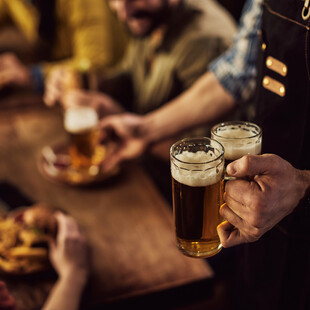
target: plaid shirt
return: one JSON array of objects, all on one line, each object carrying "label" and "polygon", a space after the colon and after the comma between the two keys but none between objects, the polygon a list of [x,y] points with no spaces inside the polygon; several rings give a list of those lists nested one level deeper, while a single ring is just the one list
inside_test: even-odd
[{"label": "plaid shirt", "polygon": [[257,74],[256,63],[259,45],[259,41],[258,30],[260,29],[262,13],[262,6],[263,0],[247,0],[244,7],[238,30],[231,48],[210,64],[209,70],[213,72],[223,87],[233,96],[236,101],[245,101],[252,95],[256,85],[256,78]]}]

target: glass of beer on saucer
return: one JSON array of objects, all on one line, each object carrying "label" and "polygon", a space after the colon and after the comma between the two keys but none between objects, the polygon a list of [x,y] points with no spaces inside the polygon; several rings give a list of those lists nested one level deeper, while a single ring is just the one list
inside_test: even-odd
[{"label": "glass of beer on saucer", "polygon": [[225,166],[226,166],[233,161],[238,159],[246,155],[257,155],[261,154],[262,142],[262,132],[261,128],[257,125],[253,123],[244,121],[229,121],[227,122],[219,123],[211,128],[211,138],[216,140],[220,142],[223,146],[225,150],[224,156],[225,158]]},{"label": "glass of beer on saucer", "polygon": [[220,143],[213,139],[202,137],[204,138],[187,138],[179,141],[171,146],[170,153],[173,199],[173,212],[177,246],[183,254],[192,257],[198,257],[203,258],[213,256],[221,250],[222,246],[217,231],[217,227],[223,220],[219,213],[219,209],[223,202],[224,154],[224,148]]},{"label": "glass of beer on saucer", "polygon": [[89,106],[73,106],[65,109],[64,116],[64,128],[68,133],[70,138],[69,151],[69,155],[71,159],[72,165],[74,168],[82,170],[96,169],[95,162],[96,153],[97,147],[99,143],[99,120],[98,115],[95,109]]}]

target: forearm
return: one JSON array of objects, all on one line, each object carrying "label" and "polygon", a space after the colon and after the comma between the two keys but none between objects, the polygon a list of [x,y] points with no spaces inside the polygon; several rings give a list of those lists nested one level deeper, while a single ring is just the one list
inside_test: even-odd
[{"label": "forearm", "polygon": [[67,276],[58,279],[55,285],[49,295],[45,304],[41,310],[75,310],[79,309],[80,300],[84,288],[86,284],[86,276],[82,275],[80,277],[75,274]]},{"label": "forearm", "polygon": [[153,143],[178,134],[184,131],[203,124],[213,121],[227,113],[235,107],[235,102],[233,98],[222,86],[211,72],[208,72],[201,77],[191,88],[175,99],[161,108],[146,115],[142,124],[141,132],[149,143]]}]

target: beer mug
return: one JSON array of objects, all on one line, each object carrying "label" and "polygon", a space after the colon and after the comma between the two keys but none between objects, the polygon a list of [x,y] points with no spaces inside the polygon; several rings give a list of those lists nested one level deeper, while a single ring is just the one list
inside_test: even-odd
[{"label": "beer mug", "polygon": [[192,257],[199,257],[203,258],[213,256],[221,250],[222,246],[217,231],[217,227],[223,220],[219,213],[219,209],[223,202],[224,148],[220,143],[212,139],[206,138],[187,138],[173,144],[170,150],[173,200],[173,211],[177,245],[183,254]]},{"label": "beer mug", "polygon": [[69,154],[72,162],[72,166],[79,169],[84,168],[88,168],[92,166],[93,162],[93,158],[95,154],[96,148],[99,142],[99,126],[98,128],[99,120],[98,115],[95,109],[91,107],[87,106],[75,106],[75,107],[66,108],[64,116],[64,129],[68,132],[70,137]]},{"label": "beer mug", "polygon": [[225,159],[225,166],[226,166],[233,161],[238,159],[247,154],[252,155],[257,155],[261,154],[262,142],[262,132],[261,128],[257,125],[253,123],[242,121],[230,121],[228,122],[224,122],[216,125],[211,128],[211,138],[216,140],[220,142],[223,146],[225,151],[224,155]]}]

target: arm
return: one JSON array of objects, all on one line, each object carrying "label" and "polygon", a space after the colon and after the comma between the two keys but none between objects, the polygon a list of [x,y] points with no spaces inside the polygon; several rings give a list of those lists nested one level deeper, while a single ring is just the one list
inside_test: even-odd
[{"label": "arm", "polygon": [[237,36],[232,47],[210,65],[210,71],[206,73],[197,80],[194,85],[178,97],[157,110],[150,113],[143,117],[131,114],[115,116],[104,119],[101,124],[103,130],[111,129],[120,137],[121,143],[117,153],[113,154],[113,158],[105,160],[108,167],[125,160],[135,158],[139,156],[152,144],[181,133],[184,131],[208,122],[212,122],[230,111],[242,100],[248,99],[255,87],[256,72],[255,68],[258,44],[257,31],[260,25],[262,0],[248,0]]},{"label": "arm", "polygon": [[232,47],[211,63],[209,67],[209,72],[204,75],[186,92],[159,110],[147,115],[141,132],[145,131],[146,139],[152,142],[214,120],[228,112],[235,106],[241,102],[249,99],[255,89],[256,71],[256,63],[259,40],[257,34],[261,22],[262,6],[262,0],[248,0],[244,7],[243,14]]},{"label": "arm", "polygon": [[5,87],[9,85],[17,85],[21,87],[26,87],[30,88],[33,87],[32,79],[31,78],[31,74],[28,68],[22,63],[19,60],[14,54],[8,53],[0,55],[0,89]]},{"label": "arm", "polygon": [[233,108],[235,103],[232,97],[221,85],[210,71],[200,78],[190,89],[168,104],[159,109],[152,112],[145,116],[142,116],[126,113],[114,116],[108,116],[101,121],[101,129],[104,133],[112,131],[120,138],[119,142],[119,146],[113,154],[105,159],[103,168],[109,170],[121,162],[139,157],[153,144],[178,134],[183,131],[212,120]]},{"label": "arm", "polygon": [[[51,241],[50,248],[50,260],[58,274],[59,277],[55,285],[50,293],[46,302],[42,309],[45,310],[75,310],[79,309],[80,298],[87,281],[88,273],[88,250],[85,239],[81,233],[74,219],[59,212],[55,214],[58,225],[57,242]],[[0,309],[5,310],[16,310],[16,303],[12,296],[10,295],[4,282],[0,281]]]},{"label": "arm", "polygon": [[235,103],[233,98],[221,85],[212,72],[208,72],[198,79],[190,89],[186,91],[178,97],[159,109],[146,115],[141,123],[140,130],[141,133],[145,138],[148,144],[150,144],[177,134],[181,132],[203,124],[207,122],[211,121],[228,112],[234,107]]},{"label": "arm", "polygon": [[56,309],[61,310],[75,310],[79,309],[80,300],[86,281],[86,280],[81,277],[77,274],[73,274],[65,277],[60,278],[56,283],[51,292],[47,300],[47,301],[42,310],[52,310]]},{"label": "arm", "polygon": [[[114,89],[116,93],[122,93],[124,97],[125,95],[128,102],[131,97],[130,95],[132,90],[129,81],[131,79],[124,76],[123,82],[118,80],[117,78],[113,79],[114,83],[104,83],[106,91],[103,92],[89,91],[83,89],[82,77],[78,72],[70,70],[64,67],[60,67],[52,70],[48,76],[45,83],[45,89],[43,98],[46,105],[49,106],[53,106],[58,103],[65,107],[77,105],[89,105],[94,107],[97,111],[100,117],[112,114],[119,113],[124,111],[125,105],[121,105],[119,101],[113,95],[112,89]],[[122,92],[118,91],[122,88]]]},{"label": "arm", "polygon": [[[89,74],[89,78],[95,78],[95,89],[105,93],[119,102],[122,102],[123,97],[126,97],[126,101],[132,100],[132,87],[130,69],[130,61],[134,53],[132,45],[129,44],[124,57],[118,65],[108,69],[103,72],[96,72],[96,74]],[[44,102],[48,106],[53,106],[63,99],[66,82],[67,71],[72,71],[65,66],[55,66],[49,70],[48,74],[45,80]],[[118,91],[122,88],[122,92]]]},{"label": "arm", "polygon": [[218,232],[222,243],[225,248],[243,243],[256,241],[265,233],[272,228],[295,209],[302,199],[309,194],[310,184],[310,171],[296,169],[289,163],[276,155],[270,154],[262,155],[247,155],[227,166],[227,173],[231,176],[237,177],[237,179],[226,183],[224,199],[226,203],[221,207],[220,213],[227,220],[218,226]]},{"label": "arm", "polygon": [[56,213],[55,217],[56,217],[58,224],[58,235],[57,233],[56,243],[51,242],[50,247],[50,259],[59,277],[55,285],[50,293],[42,310],[51,310],[55,309],[62,310],[75,310],[79,308],[80,299],[84,288],[87,282],[89,269],[88,262],[88,250],[84,236],[80,232],[78,227],[74,219],[61,213]]}]

